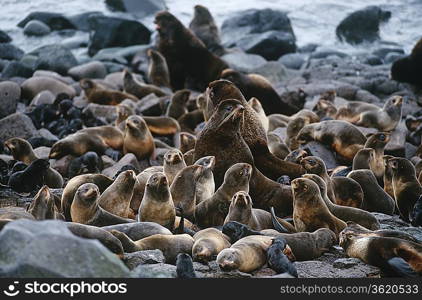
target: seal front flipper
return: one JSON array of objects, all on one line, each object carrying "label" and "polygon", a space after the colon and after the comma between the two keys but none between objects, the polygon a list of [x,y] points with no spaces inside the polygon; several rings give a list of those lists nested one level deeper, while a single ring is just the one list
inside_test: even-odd
[{"label": "seal front flipper", "polygon": [[289,233],[289,231],[277,220],[277,216],[276,216],[274,211],[274,207],[272,207],[270,208],[271,214],[271,220],[274,227],[278,232],[283,233]]},{"label": "seal front flipper", "polygon": [[387,261],[388,266],[391,267],[391,268],[393,272],[392,276],[397,277],[401,277],[410,278],[419,277],[418,275],[403,258],[399,257],[393,257]]}]

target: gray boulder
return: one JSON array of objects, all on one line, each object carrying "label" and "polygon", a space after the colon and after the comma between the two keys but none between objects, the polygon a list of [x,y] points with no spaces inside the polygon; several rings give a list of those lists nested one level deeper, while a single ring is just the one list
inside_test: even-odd
[{"label": "gray boulder", "polygon": [[14,82],[8,81],[3,81],[5,82],[0,82],[0,118],[2,118],[16,112],[17,104],[18,100],[20,99],[21,91],[20,86]]},{"label": "gray boulder", "polygon": [[25,34],[29,36],[43,36],[49,34],[51,31],[51,29],[44,23],[40,21],[36,20],[32,20],[26,24],[23,30],[24,34]]},{"label": "gray boulder", "polygon": [[165,263],[165,258],[161,250],[155,249],[157,250],[149,250],[139,251],[131,253],[125,253],[123,260],[127,267],[131,270],[135,269],[138,265],[151,264]]},{"label": "gray boulder", "polygon": [[32,76],[33,72],[33,70],[24,65],[22,62],[16,61],[11,61],[6,64],[1,74],[1,77],[6,78],[19,77],[28,78]]},{"label": "gray boulder", "polygon": [[0,59],[14,60],[18,60],[22,58],[24,54],[24,51],[17,47],[9,43],[0,43]]},{"label": "gray boulder", "polygon": [[280,62],[286,67],[290,69],[293,69],[298,70],[303,66],[306,61],[308,56],[304,54],[298,53],[291,53],[282,56],[277,60]]},{"label": "gray boulder", "polygon": [[102,79],[103,78],[107,75],[107,71],[106,68],[102,62],[97,61],[93,61],[88,63],[80,65],[79,65],[70,69],[69,68],[68,74],[74,78],[74,79],[79,80],[83,78],[98,78]]},{"label": "gray boulder", "polygon": [[57,221],[34,221],[21,219],[7,224],[0,233],[0,273],[0,277],[34,277],[38,278],[57,277],[128,277],[130,273],[118,257],[102,245],[99,241],[77,237],[70,232],[64,223]]},{"label": "gray boulder", "polygon": [[18,137],[26,139],[31,138],[29,137],[40,136],[32,121],[28,116],[22,113],[14,113],[0,120],[0,140],[4,141],[10,138],[14,137]]},{"label": "gray boulder", "polygon": [[1,30],[0,31],[0,43],[8,43],[12,41],[11,37],[5,32]]},{"label": "gray boulder", "polygon": [[221,58],[232,68],[244,72],[249,72],[247,73],[253,72],[253,70],[266,64],[268,62],[264,58],[258,55],[252,54],[248,54],[242,51],[234,51],[223,55]]},{"label": "gray boulder", "polygon": [[128,153],[125,155],[117,162],[112,166],[103,170],[101,174],[111,177],[112,179],[115,175],[123,166],[128,165],[132,165],[139,169],[140,167],[138,161],[133,153]]},{"label": "gray boulder", "polygon": [[30,53],[32,55],[36,55],[38,58],[35,67],[37,69],[47,70],[56,72],[62,75],[66,75],[68,70],[78,64],[76,59],[70,50],[60,45],[53,44],[40,47]]},{"label": "gray boulder", "polygon": [[31,12],[27,17],[18,23],[18,27],[25,28],[26,24],[33,20],[37,20],[42,22],[49,26],[52,30],[77,29],[76,28],[69,20],[69,19],[62,14],[58,13],[44,12]]},{"label": "gray boulder", "polygon": [[144,0],[140,1],[136,0],[105,0],[107,7],[112,11],[127,12],[134,15],[138,18],[142,18],[147,16],[152,15],[159,11],[166,10],[167,8],[164,0]]}]

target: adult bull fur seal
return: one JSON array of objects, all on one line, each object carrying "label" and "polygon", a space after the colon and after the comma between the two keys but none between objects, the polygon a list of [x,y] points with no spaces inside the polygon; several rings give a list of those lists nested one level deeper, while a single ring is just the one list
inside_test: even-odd
[{"label": "adult bull fur seal", "polygon": [[272,243],[273,238],[265,236],[253,235],[241,239],[233,244],[230,248],[226,248],[219,253],[217,257],[217,262],[220,268],[224,271],[238,270],[242,272],[251,272],[263,266],[267,261],[266,251]]},{"label": "adult bull fur seal", "polygon": [[194,80],[194,86],[200,90],[204,90],[209,82],[218,78],[222,71],[228,67],[224,61],[207,50],[204,44],[188,29],[175,17],[167,11],[162,11],[156,14],[155,22],[159,36],[158,49],[165,58],[169,68],[171,85],[174,90],[184,89],[186,80]]},{"label": "adult bull fur seal", "polygon": [[409,222],[409,216],[413,210],[414,206],[422,192],[422,188],[416,177],[416,173],[415,168],[412,163],[408,160],[404,158],[400,158],[392,158],[388,160],[388,163],[391,168],[393,177],[392,176],[392,181],[395,201],[399,211],[401,218],[407,222]]},{"label": "adult bull fur seal", "polygon": [[328,146],[344,159],[351,163],[357,151],[363,148],[366,141],[365,137],[359,129],[353,125],[345,121],[333,120],[326,120],[328,121],[323,121],[306,125],[302,128],[298,134],[297,139],[300,144],[304,144],[311,141],[317,141]]},{"label": "adult bull fur seal", "polygon": [[171,88],[170,83],[170,79],[169,70],[165,58],[157,51],[150,49],[147,52],[148,57],[149,57],[148,78],[151,83],[156,86],[161,87]]},{"label": "adult bull fur seal", "polygon": [[[273,229],[274,227],[272,220],[271,214],[264,210],[260,209],[252,208],[252,201],[250,197],[247,193],[243,191],[238,191],[233,197],[230,204],[228,213],[224,221],[224,225],[225,224],[231,221],[237,221],[244,224],[248,225],[251,229],[260,231],[266,229]],[[290,232],[296,232],[295,228],[291,224],[286,221],[282,219],[277,219],[282,225],[285,228]]]},{"label": "adult bull fur seal", "polygon": [[142,117],[134,115],[127,118],[125,122],[125,128],[123,140],[123,154],[132,153],[140,160],[147,158],[154,158],[155,152],[155,146],[153,137],[146,123]]},{"label": "adult bull fur seal", "polygon": [[195,222],[201,227],[219,226],[223,225],[224,221],[229,209],[230,202],[234,194],[240,191],[249,192],[249,182],[252,172],[252,166],[246,163],[237,163],[230,167],[225,174],[224,182],[217,190],[212,197],[203,201],[196,206],[195,211]]},{"label": "adult bull fur seal", "polygon": [[388,276],[398,277],[418,277],[422,275],[422,247],[420,244],[398,238],[390,237],[368,236],[362,235],[348,231],[340,233],[340,245],[345,251],[348,256],[358,258],[367,263],[379,267],[384,274]]},{"label": "adult bull fur seal", "polygon": [[133,241],[123,233],[116,230],[112,230],[111,233],[119,239],[122,243],[125,252],[133,252],[147,250],[153,250],[158,249],[162,251],[167,263],[175,263],[177,255],[180,253],[186,253],[191,255],[194,242],[194,239],[190,235],[186,234],[169,235],[157,234],[147,237],[137,241]]},{"label": "adult bull fur seal", "polygon": [[83,184],[87,183],[91,183],[95,184],[98,188],[100,193],[105,192],[103,191],[113,183],[112,179],[104,175],[100,174],[83,174],[85,175],[80,175],[73,178],[69,180],[64,189],[62,194],[61,203],[61,208],[67,221],[71,221],[70,209],[76,192],[79,187]]},{"label": "adult bull fur seal", "polygon": [[176,213],[175,208],[166,176],[162,173],[158,172],[149,177],[139,209],[138,218],[140,222],[148,221],[157,223],[171,230],[175,229],[174,228]]},{"label": "adult bull fur seal", "polygon": [[[40,159],[35,154],[31,145],[28,141],[20,138],[11,138],[6,141],[5,145],[10,151],[14,159],[21,161],[28,165],[30,165],[34,160]],[[62,176],[57,171],[50,167],[47,171],[45,177],[45,184],[51,188],[62,188],[64,182]]]},{"label": "adult bull fur seal", "polygon": [[411,54],[397,60],[392,64],[391,71],[391,75],[392,79],[401,82],[406,82],[414,85],[418,87],[422,87],[422,82],[420,74],[422,63],[422,38],[416,44],[412,50]]},{"label": "adult bull fur seal", "polygon": [[291,106],[287,103],[283,102],[269,81],[264,77],[258,74],[242,74],[241,72],[230,69],[226,69],[221,73],[221,78],[233,82],[240,90],[246,99],[249,99],[255,97],[260,101],[267,115],[278,113],[289,116],[295,114],[299,110],[296,108]]},{"label": "adult bull fur seal", "polygon": [[98,204],[104,209],[114,214],[124,218],[134,218],[132,211],[130,209],[130,201],[133,195],[134,187],[136,179],[135,173],[131,170],[127,170],[119,174],[112,184],[104,191],[98,199]]},{"label": "adult bull fur seal", "polygon": [[357,223],[369,229],[374,230],[379,229],[380,225],[377,219],[370,213],[364,210],[357,208],[346,206],[339,205],[332,203],[329,199],[327,195],[327,187],[325,182],[320,176],[313,174],[304,174],[303,177],[311,180],[315,182],[319,187],[322,198],[330,211],[333,215],[345,222],[352,221]]},{"label": "adult bull fur seal", "polygon": [[120,155],[118,150],[122,149],[123,145],[123,133],[117,128],[113,126],[99,126],[97,127],[92,127],[83,129],[60,140],[53,145],[50,151],[49,158],[59,159],[66,155],[80,156],[90,151],[93,151],[100,155],[106,154],[117,161]]},{"label": "adult bull fur seal", "polygon": [[138,98],[130,94],[112,90],[107,90],[100,87],[92,80],[88,79],[82,79],[80,82],[80,86],[84,91],[87,98],[89,102],[98,104],[107,105],[116,105],[120,103],[126,99],[130,99],[134,101],[138,101]]},{"label": "adult bull fur seal", "polygon": [[[249,105],[240,91],[234,84],[226,80],[220,80],[210,83],[207,92],[207,104],[206,115],[214,115],[208,122],[198,138],[197,144],[198,148],[203,147],[197,154],[195,146],[195,155],[202,156],[211,155],[204,153],[208,142],[204,136],[215,130],[222,118],[221,109],[218,113],[218,106],[227,99],[237,99],[244,108],[244,114],[241,128],[241,135],[248,146],[253,156],[255,166],[266,176],[274,180],[278,178],[282,175],[287,175],[294,179],[304,173],[303,168],[299,165],[281,160],[270,153],[267,143],[266,133],[260,122],[259,118],[253,108]],[[216,183],[222,181],[220,176],[220,180],[216,178]]]},{"label": "adult bull fur seal", "polygon": [[370,212],[380,212],[385,214],[392,215],[394,211],[395,204],[393,199],[380,187],[377,181],[375,176],[371,170],[366,170],[362,169],[360,170],[355,170],[351,172],[346,177],[351,178],[358,182],[361,186],[364,194],[364,198],[362,203],[361,208],[366,210]]},{"label": "adult bull fur seal", "polygon": [[321,196],[321,194],[317,184],[310,179],[302,178],[298,178],[293,180],[291,184],[292,186],[294,198],[293,203],[293,221],[297,231],[306,231],[311,232],[321,228],[328,228],[334,232],[337,235],[347,226],[345,222],[334,216],[329,210]]},{"label": "adult bull fur seal", "polygon": [[214,259],[222,250],[231,246],[229,237],[224,234],[220,231],[214,228],[207,228],[196,233],[193,237],[195,242],[193,243],[192,253],[194,261],[198,261],[204,263],[206,263]]},{"label": "adult bull fur seal", "polygon": [[89,225],[98,226],[102,226],[134,222],[133,220],[117,216],[101,208],[97,201],[100,195],[99,189],[95,184],[91,183],[85,183],[78,188],[75,194],[70,210],[71,218],[73,222]]},{"label": "adult bull fur seal", "polygon": [[159,97],[165,96],[167,94],[159,88],[153,85],[147,84],[142,83],[136,80],[132,73],[128,70],[126,68],[123,73],[123,83],[125,92],[135,96],[136,98],[141,99],[150,94],[154,94]]}]

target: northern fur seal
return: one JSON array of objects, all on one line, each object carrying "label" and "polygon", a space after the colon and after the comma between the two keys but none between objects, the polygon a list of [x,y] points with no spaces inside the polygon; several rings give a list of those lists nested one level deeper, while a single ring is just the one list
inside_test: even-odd
[{"label": "northern fur seal", "polygon": [[45,179],[50,166],[49,162],[44,159],[36,159],[26,168],[22,171],[14,172],[10,177],[8,181],[8,185],[15,191],[21,193],[29,193],[34,191],[38,188],[42,187],[45,183]]},{"label": "northern fur seal", "polygon": [[392,176],[392,181],[395,201],[399,211],[401,217],[404,221],[409,222],[409,216],[413,209],[415,204],[419,198],[422,193],[422,188],[419,182],[416,177],[416,173],[415,168],[411,162],[404,158],[392,158],[388,160],[388,163],[391,168],[393,177]]},{"label": "northern fur seal", "polygon": [[269,120],[263,108],[261,103],[257,98],[253,97],[248,101],[248,103],[254,110],[257,113],[263,127],[266,132],[268,132],[269,126]]},{"label": "northern fur seal", "polygon": [[159,88],[154,85],[146,84],[142,83],[135,79],[133,75],[129,70],[125,69],[123,73],[123,83],[125,92],[129,94],[134,95],[136,98],[141,99],[150,94],[154,94],[159,97],[165,96],[167,94]]},{"label": "northern fur seal", "polygon": [[176,270],[177,278],[185,279],[196,278],[198,278],[197,277],[194,270],[192,256],[191,258],[190,254],[184,253],[180,253],[177,255],[176,262]]},{"label": "northern fur seal", "polygon": [[215,165],[215,156],[206,156],[199,159],[193,164],[203,166],[204,170],[202,176],[200,177],[196,186],[196,200],[198,204],[207,199],[211,198],[215,191],[215,184],[213,172],[213,169]]},{"label": "northern fur seal", "polygon": [[231,246],[230,240],[228,236],[227,236],[217,229],[213,228],[207,228],[196,233],[193,237],[195,241],[192,250],[193,259],[202,263],[206,263],[214,259],[222,250]]},{"label": "northern fur seal", "polygon": [[286,248],[291,248],[287,244],[286,240],[282,237],[278,237],[273,240],[271,246],[267,250],[267,260],[268,266],[272,269],[278,274],[282,274],[286,273],[292,276],[297,278],[298,276],[296,267],[284,253],[282,253],[286,251]]},{"label": "northern fur seal", "polygon": [[162,11],[157,13],[154,21],[159,35],[158,49],[165,58],[169,68],[171,87],[175,90],[184,89],[186,80],[193,80],[195,87],[200,90],[204,90],[208,83],[218,78],[222,71],[228,67],[226,63],[218,57],[207,50],[204,44],[174,16],[167,11]]},{"label": "northern fur seal", "polygon": [[48,186],[44,185],[38,192],[35,196],[28,208],[27,211],[33,215],[36,220],[41,220],[54,219],[63,220],[64,216],[60,213],[56,205],[55,196],[51,192],[48,187]]},{"label": "northern fur seal", "polygon": [[373,164],[370,166],[379,183],[383,183],[383,178],[385,171],[385,165],[383,155],[384,157],[384,150],[386,146],[390,140],[391,134],[387,132],[380,132],[367,136],[367,140],[364,147],[367,148],[371,148],[375,150],[375,155]]},{"label": "northern fur seal", "polygon": [[185,168],[186,166],[182,152],[177,149],[171,149],[165,153],[164,158],[163,170],[168,180],[170,186],[172,184],[178,172]]},{"label": "northern fur seal", "polygon": [[[21,161],[28,165],[32,162],[39,158],[35,154],[31,145],[28,141],[20,138],[11,138],[6,141],[5,145],[10,151],[14,159]],[[45,178],[45,183],[48,187],[53,188],[62,188],[64,182],[62,177],[60,173],[50,167],[47,171]]]},{"label": "northern fur seal", "polygon": [[157,223],[171,230],[175,229],[174,228],[176,213],[175,208],[167,179],[164,173],[157,172],[149,177],[142,200],[139,208],[138,219],[141,222],[148,221]]},{"label": "northern fur seal", "polygon": [[391,75],[392,79],[401,82],[405,82],[421,87],[422,85],[422,81],[420,76],[420,72],[422,64],[422,38],[416,44],[412,50],[411,54],[397,60],[392,64],[391,71]]},{"label": "northern fur seal", "polygon": [[89,102],[98,104],[107,105],[116,105],[120,103],[126,99],[130,99],[134,101],[138,101],[138,98],[133,95],[114,90],[104,89],[97,85],[93,80],[87,79],[82,79],[80,82],[80,86],[84,91],[87,98]]},{"label": "northern fur seal", "polygon": [[327,187],[325,182],[322,178],[317,175],[313,174],[304,174],[303,177],[311,180],[315,182],[319,187],[322,198],[330,211],[333,215],[345,222],[352,221],[357,223],[369,229],[374,230],[379,229],[380,225],[377,219],[370,213],[364,210],[358,208],[346,206],[338,205],[331,202],[327,195]]},{"label": "northern fur seal", "polygon": [[180,132],[179,137],[180,135],[180,150],[182,153],[186,153],[186,152],[195,148],[196,140],[197,140],[196,136],[190,133],[186,132]]},{"label": "northern fur seal", "polygon": [[178,119],[185,114],[189,112],[186,106],[187,102],[189,99],[190,95],[190,91],[186,89],[183,89],[178,91],[174,93],[168,106],[166,111],[166,115],[173,118],[177,120]]},{"label": "northern fur seal", "polygon": [[282,101],[282,100],[269,81],[261,75],[257,74],[242,74],[241,72],[231,69],[226,69],[221,73],[221,78],[233,82],[240,90],[246,99],[249,99],[255,97],[260,101],[267,115],[278,113],[289,116],[299,111],[298,109]]},{"label": "northern fur seal", "polygon": [[169,70],[165,58],[157,51],[150,49],[146,52],[149,58],[148,74],[148,78],[151,83],[156,86],[161,87],[171,88]]},{"label": "northern fur seal", "polygon": [[334,232],[337,235],[347,226],[346,223],[335,216],[330,212],[321,195],[318,185],[310,179],[302,178],[297,178],[292,181],[293,197],[293,219],[295,227],[297,231],[306,231],[311,232],[321,228],[328,228]]},{"label": "northern fur seal", "polygon": [[351,163],[357,151],[363,148],[366,141],[365,137],[359,129],[353,125],[345,121],[331,120],[323,121],[306,125],[302,128],[298,134],[297,139],[300,144],[304,144],[310,141],[317,141],[328,146],[344,159]]},{"label": "northern fur seal", "polygon": [[230,167],[225,173],[224,182],[217,190],[212,197],[203,201],[196,206],[195,211],[195,222],[201,227],[219,226],[223,225],[224,221],[229,209],[230,202],[235,193],[242,191],[249,192],[249,183],[252,173],[252,166],[246,163],[237,163]]},{"label": "northern fur seal", "polygon": [[149,158],[154,158],[155,154],[155,146],[153,137],[144,119],[139,116],[135,115],[127,118],[125,122],[125,128],[123,140],[123,154],[132,153],[136,156],[138,160]]}]

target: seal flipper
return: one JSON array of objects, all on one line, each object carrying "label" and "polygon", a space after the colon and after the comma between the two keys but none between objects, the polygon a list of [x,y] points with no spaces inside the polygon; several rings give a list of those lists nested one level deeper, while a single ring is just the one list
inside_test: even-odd
[{"label": "seal flipper", "polygon": [[109,232],[118,239],[119,239],[123,247],[124,251],[125,252],[130,253],[135,252],[143,250],[135,244],[126,234],[114,229]]},{"label": "seal flipper", "polygon": [[409,278],[419,277],[418,275],[403,258],[399,257],[393,257],[387,261],[388,266],[393,270],[394,276]]},{"label": "seal flipper", "polygon": [[275,215],[274,208],[272,207],[270,208],[271,214],[271,218],[274,229],[281,233],[289,233],[289,231],[277,220],[277,216]]},{"label": "seal flipper", "polygon": [[197,278],[193,267],[193,263],[192,259],[190,255],[185,253],[179,253],[177,256],[176,266],[176,270],[177,278],[185,279],[196,278]]}]

